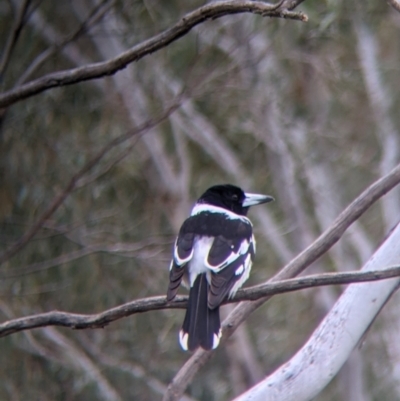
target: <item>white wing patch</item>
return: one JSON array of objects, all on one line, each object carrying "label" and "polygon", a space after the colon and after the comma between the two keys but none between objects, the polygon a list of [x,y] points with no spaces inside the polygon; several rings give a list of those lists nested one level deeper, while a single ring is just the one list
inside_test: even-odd
[{"label": "white wing patch", "polygon": [[235,274],[240,275],[236,273],[238,272],[239,268],[243,268],[244,270],[241,277],[240,278],[233,286],[229,293],[229,298],[233,297],[237,291],[244,283],[249,277],[252,265],[251,255],[249,254],[248,254],[244,262],[236,271]]},{"label": "white wing patch", "polygon": [[215,273],[217,273],[236,260],[238,257],[247,253],[249,248],[250,244],[247,240],[244,239],[241,243],[241,244],[237,252],[232,251],[230,254],[223,262],[216,266],[213,266],[208,263],[208,254],[206,257],[204,261],[204,262],[208,269],[209,269]]},{"label": "white wing patch", "polygon": [[174,250],[174,259],[175,263],[179,266],[182,266],[188,262],[193,256],[194,250],[194,246],[192,249],[191,253],[186,258],[182,259],[179,256],[177,242],[177,240],[176,239]]},{"label": "white wing patch", "polygon": [[[183,259],[179,258],[177,246],[175,243],[174,258],[175,264],[183,268],[186,263],[190,262],[190,267],[188,270],[189,286],[192,287],[198,275],[201,274],[206,273],[208,282],[211,283],[211,272],[218,273],[231,264],[239,257],[247,254],[246,258],[243,263],[236,268],[235,275],[240,277],[229,292],[229,297],[232,297],[236,292],[244,283],[248,279],[252,265],[251,254],[249,253],[249,249],[252,245],[255,249],[255,240],[253,235],[249,240],[243,239],[237,252],[232,251],[229,255],[223,262],[216,266],[208,264],[208,256],[214,240],[214,237],[209,237],[203,236],[201,237],[196,237],[193,244],[193,247],[189,256]],[[170,270],[174,264],[171,261]]]},{"label": "white wing patch", "polygon": [[244,270],[244,268],[243,264],[241,265],[236,269],[235,274],[236,276],[237,274],[237,276],[242,274]]},{"label": "white wing patch", "polygon": [[238,251],[239,256],[240,255],[243,255],[247,253],[250,245],[249,241],[245,240],[244,239],[241,243],[240,247]]}]

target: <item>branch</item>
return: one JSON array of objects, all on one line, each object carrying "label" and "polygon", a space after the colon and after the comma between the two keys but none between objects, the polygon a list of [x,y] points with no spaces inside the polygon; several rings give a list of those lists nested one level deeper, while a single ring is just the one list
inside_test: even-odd
[{"label": "branch", "polygon": [[[29,79],[28,78],[34,74],[41,65],[46,62],[49,58],[72,42],[75,41],[84,34],[88,32],[94,25],[100,21],[109,10],[113,3],[108,0],[103,0],[102,2],[94,6],[88,16],[80,25],[77,29],[65,37],[57,41],[37,56],[26,69],[25,71],[18,79],[15,86],[19,86]],[[43,29],[42,24],[41,27]]]},{"label": "branch", "polygon": [[100,399],[107,401],[122,401],[122,399],[118,392],[104,375],[103,370],[87,355],[87,351],[77,345],[70,339],[65,336],[54,328],[46,328],[43,332],[44,336],[56,346],[56,350],[62,354],[63,354],[65,361],[62,366],[67,366],[91,382],[96,389]]},{"label": "branch", "polygon": [[[341,237],[349,226],[355,221],[372,205],[381,197],[389,191],[400,182],[400,164],[388,174],[377,181],[369,187],[358,197],[341,213],[330,227],[312,244],[302,252],[273,277],[270,281],[276,281],[296,276],[297,275],[330,249]],[[164,401],[168,401],[177,400],[202,366],[210,359],[213,354],[211,351],[205,351],[199,348],[186,363],[185,363],[169,385],[168,392],[165,394]],[[225,341],[235,330],[250,314],[267,301],[270,297],[265,297],[253,302],[246,302],[239,304],[223,323],[223,332],[222,341]]]},{"label": "branch", "polygon": [[[62,326],[74,329],[89,329],[102,328],[115,321],[139,313],[165,309],[186,309],[188,296],[177,296],[173,302],[167,302],[165,296],[154,296],[133,301],[104,311],[96,314],[78,314],[59,311],[54,311],[11,320],[0,324],[0,338],[22,331],[47,326]],[[328,273],[311,275],[299,278],[289,279],[255,286],[239,290],[235,297],[223,303],[235,303],[241,301],[252,301],[269,296],[320,286],[347,284],[382,280],[400,276],[400,265],[378,271],[335,273]]]},{"label": "branch", "polygon": [[374,281],[386,279],[400,276],[400,266],[389,267],[385,270],[360,272],[361,271],[353,271],[341,273],[326,273],[310,275],[299,278],[288,279],[274,282],[270,282],[240,290],[233,299],[228,302],[233,302],[249,300],[253,301],[265,297],[290,292],[292,292],[308,288],[331,285],[339,285],[364,282]]},{"label": "branch", "polygon": [[139,135],[156,126],[170,116],[174,111],[180,107],[182,96],[178,96],[177,100],[158,117],[154,119],[151,119],[124,134],[117,137],[111,141],[93,158],[87,163],[72,177],[67,185],[62,192],[55,196],[46,210],[24,235],[0,255],[0,265],[16,254],[20,250],[35,236],[45,222],[61,205],[71,192],[79,186],[79,180],[97,164],[110,150],[123,143],[135,136]]},{"label": "branch", "polygon": [[400,12],[400,1],[398,0],[387,0],[387,1],[393,8],[399,12]]},{"label": "branch", "polygon": [[[399,278],[372,284],[368,283],[349,286],[338,299],[335,304],[307,341],[295,355],[254,387],[238,397],[235,401],[257,401],[270,400],[291,401],[294,393],[297,401],[307,401],[315,398],[321,392],[337,373],[363,338],[373,322],[399,285]],[[382,266],[400,262],[400,249],[398,245],[400,240],[400,225],[397,226],[374,253],[363,267],[362,271],[380,270]]]},{"label": "branch", "polygon": [[0,279],[5,280],[14,278],[35,273],[39,272],[64,264],[71,262],[89,255],[100,251],[99,247],[85,247],[85,248],[67,253],[52,259],[41,262],[34,263],[23,268],[17,269],[13,269],[10,274],[0,274]]},{"label": "branch", "polygon": [[[142,241],[133,243],[115,242],[111,245],[97,244],[93,244],[78,242],[84,248],[63,254],[52,259],[34,263],[21,268],[12,269],[11,272],[6,274],[0,273],[0,280],[7,280],[48,270],[54,267],[66,264],[89,255],[97,253],[102,253],[117,254],[123,257],[135,258],[145,260],[149,259],[149,254],[144,248],[159,245],[171,245],[172,241],[173,240],[159,243],[154,243],[153,240],[148,241],[144,240]],[[71,241],[75,242],[73,239],[66,236]]]},{"label": "branch", "polygon": [[[135,361],[129,360],[129,362],[122,360],[119,356],[111,354],[97,346],[91,339],[82,337],[79,339],[85,350],[89,352],[96,360],[104,366],[127,373],[137,380],[141,381],[147,385],[155,394],[160,395],[164,394],[168,386],[152,375],[152,373]],[[189,396],[183,395],[180,401],[196,401],[195,399]]]},{"label": "branch", "polygon": [[124,68],[129,64],[163,48],[186,34],[194,27],[208,20],[222,17],[227,15],[247,12],[263,16],[284,18],[307,21],[307,16],[300,12],[295,12],[282,8],[280,2],[277,6],[259,1],[243,1],[232,0],[214,2],[201,7],[194,11],[187,14],[177,23],[172,27],[135,46],[116,57],[103,62],[96,63],[68,70],[51,73],[21,86],[3,93],[0,97],[0,108],[5,108],[19,101],[42,92],[51,88],[63,86],[111,75]]},{"label": "branch", "polygon": [[33,315],[27,317],[10,320],[0,325],[0,337],[2,337],[18,332],[35,328],[50,326],[61,326],[76,329],[102,328],[114,321],[133,314],[162,309],[185,308],[187,303],[187,296],[177,296],[175,300],[167,304],[165,296],[155,296],[134,301],[112,308],[97,314],[87,314],[89,315],[71,313],[59,311],[55,311]]}]

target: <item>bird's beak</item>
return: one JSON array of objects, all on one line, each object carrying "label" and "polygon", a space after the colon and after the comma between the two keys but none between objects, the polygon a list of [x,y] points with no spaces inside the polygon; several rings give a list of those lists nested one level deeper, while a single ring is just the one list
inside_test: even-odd
[{"label": "bird's beak", "polygon": [[267,203],[275,200],[273,197],[267,195],[259,194],[245,193],[245,199],[243,203],[243,207],[248,207],[264,203]]}]

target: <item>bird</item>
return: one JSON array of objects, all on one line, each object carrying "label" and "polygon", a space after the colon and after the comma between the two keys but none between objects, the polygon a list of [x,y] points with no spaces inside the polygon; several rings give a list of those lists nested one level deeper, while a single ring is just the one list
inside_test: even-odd
[{"label": "bird", "polygon": [[252,224],[246,215],[250,207],[275,200],[272,196],[252,193],[246,193],[239,187],[229,184],[212,186],[203,193],[195,204],[189,217],[184,221],[174,244],[173,255],[169,270],[169,283],[167,293],[167,303],[174,299],[181,284],[189,288],[189,299],[183,324],[179,334],[179,342],[184,351],[193,351],[199,347],[208,350],[214,349],[218,346],[221,336],[221,328],[219,310],[221,304],[225,299],[233,297],[237,291],[244,283],[248,279],[256,250],[256,243],[253,233]]}]

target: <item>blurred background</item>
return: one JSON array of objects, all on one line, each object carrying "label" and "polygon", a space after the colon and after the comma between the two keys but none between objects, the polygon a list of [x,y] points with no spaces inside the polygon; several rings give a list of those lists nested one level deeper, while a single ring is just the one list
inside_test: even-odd
[{"label": "blurred background", "polygon": [[[249,14],[233,15],[201,24],[176,42],[109,77],[44,92],[2,110],[0,132],[0,245],[2,252],[29,230],[54,198],[86,164],[103,149],[109,150],[93,169],[79,177],[76,187],[26,246],[0,266],[0,321],[53,310],[92,314],[141,297],[166,294],[169,261],[174,237],[198,195],[215,183],[233,183],[249,191],[273,195],[277,201],[251,210],[257,241],[257,257],[248,285],[264,282],[315,239],[360,192],[399,163],[400,121],[400,14],[382,1],[305,1],[299,8],[309,16],[309,22],[265,18]],[[0,400],[159,400],[169,382],[189,356],[179,348],[177,336],[185,313],[180,309],[133,315],[101,329],[76,331],[51,327],[24,332],[0,339]],[[0,90],[5,91],[48,73],[106,60],[175,24],[181,16],[206,3],[202,1],[110,0],[34,1],[0,0]],[[277,296],[256,311],[228,342],[218,348],[213,359],[201,370],[187,392],[187,400],[227,400],[239,394],[283,363],[302,345],[342,291],[338,286]],[[400,400],[400,320],[396,305],[400,297],[393,297],[342,371],[315,400],[322,401]],[[400,217],[399,189],[394,190],[366,213],[326,256],[313,265],[306,273],[359,269]],[[153,124],[172,104],[180,107],[154,126],[112,147],[113,139],[133,131],[142,124]],[[5,64],[6,47],[20,12],[25,11],[19,38]]]}]

